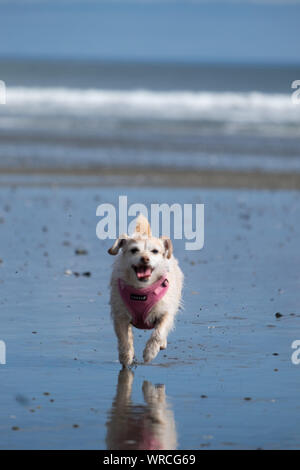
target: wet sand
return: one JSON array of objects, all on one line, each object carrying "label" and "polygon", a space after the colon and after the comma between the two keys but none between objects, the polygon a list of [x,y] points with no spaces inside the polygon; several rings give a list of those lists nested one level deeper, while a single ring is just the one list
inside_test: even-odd
[{"label": "wet sand", "polygon": [[[141,189],[125,186],[110,188],[91,186],[51,188],[51,182],[40,188],[19,184],[9,185],[8,179],[0,188],[0,205],[1,261],[0,268],[1,322],[0,337],[7,345],[7,365],[1,365],[0,449],[83,449],[176,447],[180,449],[300,449],[299,365],[291,364],[292,342],[299,339],[300,303],[299,275],[300,193],[296,191],[255,191],[244,189],[214,189],[184,188],[144,188],[141,202]],[[110,242],[96,239],[96,206],[103,202],[117,203],[118,194],[128,194],[128,202],[205,203],[205,246],[200,252],[184,251],[184,241],[174,241],[175,253],[185,274],[184,309],[179,315],[167,348],[149,365],[137,364],[131,372],[119,375],[120,368],[108,304],[110,267],[113,260],[107,253]],[[135,329],[136,354],[140,361],[148,333]],[[119,419],[125,432],[120,434]]]},{"label": "wet sand", "polygon": [[219,188],[276,189],[300,190],[300,172],[292,172],[236,171],[231,170],[191,169],[152,168],[126,167],[92,167],[88,168],[72,167],[40,167],[16,167],[0,168],[0,185],[29,186],[74,186],[78,187],[97,186],[129,186],[142,187],[146,185],[150,187],[171,187]]}]

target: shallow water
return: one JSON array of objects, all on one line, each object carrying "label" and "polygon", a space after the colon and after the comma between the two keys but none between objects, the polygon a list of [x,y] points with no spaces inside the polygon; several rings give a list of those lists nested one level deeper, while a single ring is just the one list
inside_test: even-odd
[{"label": "shallow water", "polygon": [[[144,189],[142,194],[144,203],[160,202],[205,203],[205,247],[199,252],[185,251],[183,241],[174,241],[175,253],[185,274],[184,309],[178,316],[175,331],[170,335],[168,347],[149,365],[137,364],[132,370],[119,376],[116,343],[109,315],[108,288],[111,258],[106,252],[111,243],[96,239],[96,206],[103,202],[117,203],[118,193],[109,189],[12,189],[0,188],[0,217],[1,251],[0,278],[1,320],[0,339],[7,343],[7,364],[0,365],[1,385],[0,418],[0,447],[12,449],[61,449],[150,448],[175,447],[179,449],[218,448],[300,448],[299,366],[291,364],[292,342],[300,338],[299,247],[299,192],[260,192],[225,190],[182,190]],[[141,361],[142,349],[149,334],[135,329],[136,356]],[[119,194],[128,194],[129,203],[141,201],[141,189],[119,188]],[[87,249],[87,255],[75,255],[75,249]],[[80,276],[64,274],[67,269]],[[119,421],[124,429],[124,434],[119,432]],[[284,315],[276,319],[275,312]]]},{"label": "shallow water", "polygon": [[206,65],[170,63],[153,63],[41,60],[6,60],[0,59],[0,79],[6,83],[6,105],[0,107],[0,168],[93,168],[101,166],[120,167],[124,166],[215,169],[277,171],[300,171],[299,147],[300,110],[290,84],[300,76],[299,67],[278,66]]}]

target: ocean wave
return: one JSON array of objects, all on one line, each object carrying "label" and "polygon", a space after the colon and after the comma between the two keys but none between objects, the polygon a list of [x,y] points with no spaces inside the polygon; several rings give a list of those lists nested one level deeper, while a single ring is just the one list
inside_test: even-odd
[{"label": "ocean wave", "polygon": [[141,89],[131,90],[77,89],[63,88],[42,88],[8,87],[6,95],[6,105],[0,107],[0,116],[58,116],[72,116],[83,117],[87,116],[103,118],[171,120],[225,122],[229,123],[262,124],[300,125],[300,106],[293,103],[290,94],[268,94],[254,91],[245,93],[231,92],[154,91]]}]

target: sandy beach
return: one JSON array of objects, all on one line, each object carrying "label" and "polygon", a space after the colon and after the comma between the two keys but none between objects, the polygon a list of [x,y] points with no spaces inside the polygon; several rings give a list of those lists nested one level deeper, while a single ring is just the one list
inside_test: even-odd
[{"label": "sandy beach", "polygon": [[[300,195],[298,191],[201,188],[143,188],[143,203],[156,202],[205,203],[205,246],[200,252],[185,251],[183,241],[174,241],[175,251],[185,275],[184,310],[178,315],[175,331],[171,334],[168,347],[149,365],[138,364],[126,379],[119,376],[116,343],[109,314],[108,295],[109,272],[112,260],[107,251],[109,240],[101,241],[96,238],[96,206],[103,202],[117,203],[118,194],[126,194],[130,203],[141,201],[141,189],[124,185],[112,188],[89,185],[78,187],[34,187],[29,185],[2,185],[0,189],[1,233],[2,243],[0,273],[1,308],[1,340],[6,342],[8,363],[1,365],[0,440],[2,449],[106,449],[116,441],[121,449],[142,446],[137,434],[129,445],[123,436],[115,432],[116,396],[130,381],[131,399],[122,418],[129,431],[133,419],[142,422],[158,408],[165,419],[152,430],[162,446],[165,440],[179,449],[275,449],[300,447],[299,406],[299,365],[293,365],[291,343],[299,337],[299,269]],[[136,355],[141,361],[144,342],[149,333],[135,330]],[[159,402],[146,403],[148,389],[159,393]]]},{"label": "sandy beach", "polygon": [[122,166],[115,168],[110,167],[74,168],[0,168],[0,186],[21,186],[89,187],[97,186],[104,187],[132,186],[137,187],[167,187],[171,188],[178,187],[183,188],[187,187],[202,188],[234,188],[282,190],[300,190],[300,173],[294,172],[239,171],[221,170],[181,170],[169,168],[143,168]]},{"label": "sandy beach", "polygon": [[[1,2],[0,53],[0,450],[98,450],[90,457],[101,466],[102,449],[115,456],[114,450],[148,451],[147,455],[167,455],[173,449],[180,458],[191,450],[201,466],[203,454],[195,450],[300,449],[300,247],[300,91],[299,30],[300,3],[288,1],[102,0],[11,0]],[[142,362],[143,350],[151,332],[134,329],[135,365],[122,371],[118,358],[118,347],[110,315],[110,277],[114,258],[107,253],[115,241],[99,238],[99,204],[110,204],[102,216],[114,238],[125,232],[123,220],[133,221],[127,209],[139,202],[138,212],[147,209],[154,233],[167,236],[169,219],[174,250],[184,276],[183,302],[167,345],[149,365]],[[156,272],[155,262],[140,267],[143,257],[129,263],[141,281]],[[63,457],[78,464],[80,453],[51,453],[61,466]],[[177,202],[170,219],[151,216],[161,203],[166,213]],[[151,301],[148,291],[132,294],[131,300]],[[46,463],[38,463],[38,453],[25,453],[32,466]],[[169,257],[172,244],[165,240],[165,254]],[[88,453],[83,452],[83,465],[88,468]],[[161,255],[151,248],[150,256]],[[126,208],[120,212],[120,199]]]}]

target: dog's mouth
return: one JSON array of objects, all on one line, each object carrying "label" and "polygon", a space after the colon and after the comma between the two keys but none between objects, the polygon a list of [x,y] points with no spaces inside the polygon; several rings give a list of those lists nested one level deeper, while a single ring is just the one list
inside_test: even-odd
[{"label": "dog's mouth", "polygon": [[151,266],[147,265],[141,265],[137,266],[132,266],[136,274],[138,280],[141,281],[146,281],[151,277],[153,269]]}]

